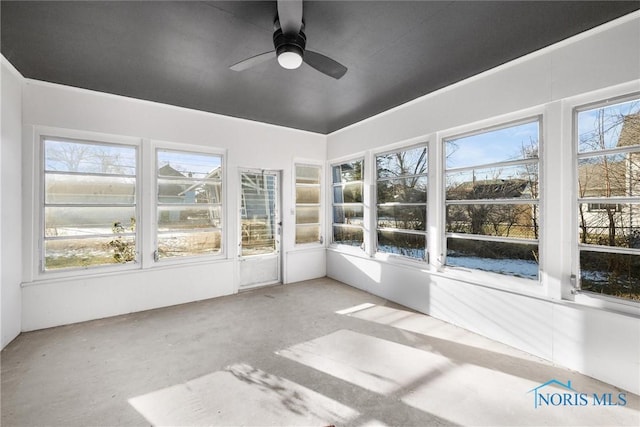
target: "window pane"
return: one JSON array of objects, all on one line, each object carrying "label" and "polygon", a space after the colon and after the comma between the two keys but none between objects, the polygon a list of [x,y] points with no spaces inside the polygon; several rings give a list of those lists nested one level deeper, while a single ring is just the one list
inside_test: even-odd
[{"label": "window pane", "polygon": [[426,147],[415,147],[417,148],[376,156],[377,178],[399,177],[409,175],[418,175],[427,173],[427,151]]},{"label": "window pane", "polygon": [[221,248],[221,233],[218,229],[213,231],[179,232],[159,233],[158,238],[158,254],[159,258],[173,257],[178,256],[188,256],[210,254],[216,254],[220,252]]},{"label": "window pane", "polygon": [[124,177],[72,174],[74,175],[58,174],[52,174],[50,173],[45,175],[45,203],[50,204],[135,204],[135,177]]},{"label": "window pane", "polygon": [[531,279],[538,279],[538,244],[528,244],[481,241],[463,239],[447,238],[447,252],[446,265],[475,269]]},{"label": "window pane", "polygon": [[222,158],[218,155],[213,155],[196,153],[180,152],[165,150],[158,150],[157,157],[158,177],[181,177],[201,179],[204,178],[221,178],[221,166]]},{"label": "window pane", "polygon": [[334,183],[348,182],[355,181],[361,181],[363,178],[362,171],[363,161],[352,161],[354,162],[345,163],[337,166],[333,166],[332,171],[333,180],[331,181]]},{"label": "window pane", "polygon": [[338,186],[334,187],[334,203],[362,203],[363,201],[362,195],[363,191],[363,184],[360,182],[356,182],[352,183],[349,183],[342,186]]},{"label": "window pane", "polygon": [[46,139],[44,143],[45,171],[64,171],[82,173],[135,175],[136,165],[136,148],[132,147],[67,141],[61,141]]},{"label": "window pane", "polygon": [[296,187],[296,203],[299,204],[308,204],[306,203],[313,204],[313,203],[320,204],[320,187]]},{"label": "window pane", "polygon": [[589,152],[619,147],[628,147],[640,145],[640,99],[584,111],[578,113],[578,149],[580,153]]},{"label": "window pane", "polygon": [[309,207],[305,206],[305,207],[298,206],[296,209],[296,224],[320,223],[320,207]]},{"label": "window pane", "polygon": [[360,247],[363,242],[363,229],[360,227],[351,227],[333,226],[333,241],[336,243],[353,246]]},{"label": "window pane", "polygon": [[581,203],[579,206],[578,219],[580,243],[631,248],[640,248],[640,203],[624,204]]},{"label": "window pane", "polygon": [[51,270],[69,268],[78,268],[132,262],[135,258],[135,238],[126,236],[120,237],[114,235],[114,237],[97,237],[78,239],[45,240],[44,244],[45,248],[45,255],[44,266],[45,270]]},{"label": "window pane", "polygon": [[167,231],[172,229],[179,230],[199,228],[213,228],[220,227],[221,219],[221,206],[185,206],[164,206],[158,207],[158,227],[159,231]]},{"label": "window pane", "polygon": [[446,209],[446,232],[508,237],[525,238],[538,238],[539,226],[539,215],[537,205],[533,204],[467,204],[463,205],[448,205]]},{"label": "window pane", "polygon": [[640,195],[640,152],[623,154],[600,156],[595,156],[578,160],[579,197],[583,198],[590,197],[607,197],[618,196],[627,197]]},{"label": "window pane", "polygon": [[158,180],[158,202],[163,203],[189,204],[206,203],[221,203],[221,182],[217,180],[198,181],[190,179],[182,179],[180,180],[163,178]]},{"label": "window pane", "polygon": [[334,206],[333,211],[333,223],[338,224],[344,224],[357,225],[362,226],[363,222],[363,206]]},{"label": "window pane", "polygon": [[115,234],[114,225],[118,223],[128,230],[125,232],[131,232],[130,228],[135,228],[135,217],[136,215],[134,207],[45,207],[45,237],[76,236],[88,236],[98,234]]},{"label": "window pane", "polygon": [[377,228],[393,228],[424,231],[426,228],[426,206],[413,206],[394,205],[390,206],[378,207],[377,212]]},{"label": "window pane", "polygon": [[422,260],[427,259],[425,258],[426,250],[426,235],[418,235],[399,232],[383,231],[379,230],[377,234],[378,240],[377,250],[381,252],[397,254]]},{"label": "window pane", "polygon": [[491,168],[482,168],[457,172],[450,172],[446,174],[446,199],[452,200],[495,199],[530,198],[538,198],[538,163],[530,164]]},{"label": "window pane", "polygon": [[427,185],[428,181],[426,176],[422,177],[418,177],[384,180],[377,181],[377,201],[379,204],[386,203],[426,203],[427,199]]},{"label": "window pane", "polygon": [[320,241],[320,225],[296,225],[296,239],[295,244],[316,243]]},{"label": "window pane", "polygon": [[320,184],[320,176],[321,168],[317,166],[312,166],[296,165],[296,184]]},{"label": "window pane", "polygon": [[496,163],[521,159],[538,158],[539,127],[538,121],[527,123],[445,141],[446,163],[446,168],[455,168]]},{"label": "window pane", "polygon": [[[587,251],[581,251],[580,255],[581,275],[581,289],[588,291],[635,300],[640,300],[640,255],[595,252]],[[640,247],[640,233],[638,233],[638,247]]]},{"label": "window pane", "polygon": [[273,227],[274,225],[270,218],[256,219],[242,219],[242,256],[249,256],[253,255],[274,253],[276,249],[276,244]]}]

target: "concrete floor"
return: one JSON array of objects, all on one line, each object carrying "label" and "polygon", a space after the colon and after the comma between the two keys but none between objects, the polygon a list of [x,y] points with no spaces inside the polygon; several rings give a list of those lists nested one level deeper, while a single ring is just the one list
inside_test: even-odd
[{"label": "concrete floor", "polygon": [[[593,396],[612,395],[611,403],[622,403],[616,388],[407,309],[329,279],[319,279],[291,285],[263,288],[227,297],[23,334],[2,351],[1,380],[2,426],[240,425],[375,426],[485,425],[640,425],[639,398],[629,393],[623,395],[626,405],[594,405]],[[552,405],[536,399],[536,393],[559,397],[568,392],[559,383],[571,386],[568,403]],[[535,389],[554,378],[558,382]]]}]

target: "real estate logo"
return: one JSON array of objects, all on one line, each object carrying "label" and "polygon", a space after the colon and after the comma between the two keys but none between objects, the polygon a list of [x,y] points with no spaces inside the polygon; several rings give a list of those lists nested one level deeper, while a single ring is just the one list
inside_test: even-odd
[{"label": "real estate logo", "polygon": [[[554,379],[548,381],[530,390],[526,393],[533,393],[534,399],[534,408],[544,407],[553,406],[551,407],[566,406],[625,406],[627,402],[626,397],[626,393],[622,392],[616,393],[589,393],[579,392],[573,388],[570,380],[567,380],[566,384]],[[558,388],[562,389],[560,392],[553,390]],[[550,389],[551,385],[556,387]]]}]

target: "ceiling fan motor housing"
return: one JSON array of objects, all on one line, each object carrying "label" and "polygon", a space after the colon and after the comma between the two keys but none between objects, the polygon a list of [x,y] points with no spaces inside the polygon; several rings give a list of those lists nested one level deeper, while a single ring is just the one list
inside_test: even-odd
[{"label": "ceiling fan motor housing", "polygon": [[306,36],[303,31],[299,31],[299,33],[294,35],[290,34],[284,34],[280,28],[277,28],[273,35],[273,40],[275,49],[278,56],[282,53],[287,52],[293,52],[297,53],[302,57],[303,57],[306,45]]}]

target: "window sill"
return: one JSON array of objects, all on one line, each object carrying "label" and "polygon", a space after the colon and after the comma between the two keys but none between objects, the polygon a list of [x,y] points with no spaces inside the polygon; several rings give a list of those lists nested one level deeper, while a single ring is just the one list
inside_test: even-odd
[{"label": "window sill", "polygon": [[593,308],[625,314],[640,318],[640,301],[635,301],[587,292],[578,291],[574,297],[573,303],[583,306]]},{"label": "window sill", "polygon": [[551,299],[546,295],[544,286],[537,280],[523,278],[484,271],[470,268],[460,267],[445,266],[440,270],[432,274],[451,279],[458,280],[469,284],[511,293],[545,299]]},{"label": "window sill", "polygon": [[132,274],[142,274],[153,270],[178,268],[229,261],[225,256],[216,256],[215,258],[209,257],[199,257],[196,259],[166,260],[166,262],[151,262],[148,266],[143,268],[141,263],[137,263],[125,266],[101,267],[69,271],[61,271],[41,273],[31,281],[22,283],[21,286],[26,287],[81,280],[88,280],[93,278],[108,277],[114,277]]}]

